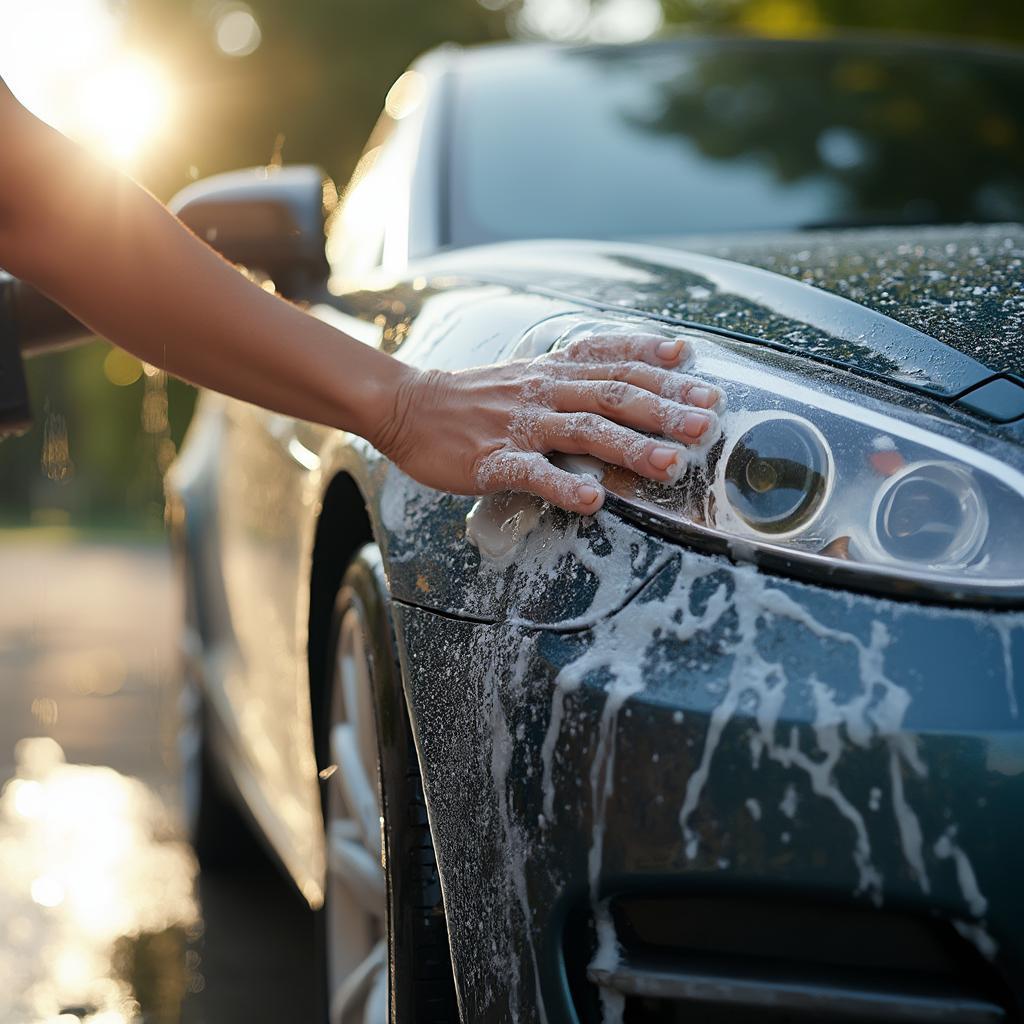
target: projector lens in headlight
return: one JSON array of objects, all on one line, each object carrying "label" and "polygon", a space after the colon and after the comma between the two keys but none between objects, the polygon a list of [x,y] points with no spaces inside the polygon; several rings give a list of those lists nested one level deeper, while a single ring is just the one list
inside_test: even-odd
[{"label": "projector lens in headlight", "polygon": [[970,563],[984,542],[988,527],[986,506],[970,474],[955,464],[936,462],[926,462],[906,467],[884,484],[876,500],[873,519],[875,539],[881,548],[893,558],[923,564],[958,565]]},{"label": "projector lens in headlight", "polygon": [[814,581],[943,600],[1024,603],[1024,547],[1019,538],[1024,517],[1024,448],[938,401],[758,345],[626,316],[579,313],[547,319],[521,339],[522,354],[536,354],[580,336],[639,331],[684,338],[694,355],[685,372],[722,390],[729,406],[721,415],[721,435],[703,450],[691,453],[691,463],[676,485],[656,484],[625,470],[592,462],[588,471],[602,474],[608,509],[702,550],[722,553]]},{"label": "projector lens in headlight", "polygon": [[795,418],[771,415],[746,430],[736,440],[726,440],[724,479],[726,496],[735,513],[753,529],[770,534],[782,534],[805,525],[821,506],[828,486],[829,460],[827,449],[817,431],[808,423]]}]

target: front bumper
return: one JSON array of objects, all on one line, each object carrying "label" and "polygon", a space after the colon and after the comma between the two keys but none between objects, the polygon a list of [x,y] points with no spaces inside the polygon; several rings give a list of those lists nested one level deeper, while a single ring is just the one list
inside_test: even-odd
[{"label": "front bumper", "polygon": [[977,1007],[1002,1005],[1010,1017],[1024,1005],[1024,888],[1015,855],[1024,835],[1024,725],[1018,716],[1016,687],[1024,678],[1024,616],[917,606],[775,579],[719,559],[678,550],[621,610],[584,629],[470,623],[400,603],[394,609],[448,918],[452,953],[464,1020],[572,1021],[623,1005],[672,1014],[672,1006],[710,1009],[718,995],[685,980],[724,978],[721,1016],[692,1019],[768,1020],[770,988],[747,988],[749,1005],[738,1011],[742,976],[779,987],[784,976],[807,995],[864,979],[864,988],[912,1000],[915,988],[953,1000],[929,1019],[989,1019]]}]

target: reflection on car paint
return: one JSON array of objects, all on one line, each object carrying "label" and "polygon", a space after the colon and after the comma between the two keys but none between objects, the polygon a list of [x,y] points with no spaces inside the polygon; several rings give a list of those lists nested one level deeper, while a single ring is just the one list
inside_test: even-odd
[{"label": "reflection on car paint", "polygon": [[104,767],[66,764],[60,745],[48,738],[31,738],[18,742],[16,775],[5,783],[0,801],[0,919],[4,924],[5,957],[0,978],[0,1019],[45,1022],[65,1013],[98,1024],[121,1024],[142,1018],[163,1024],[177,1021],[185,995],[203,984],[184,946],[199,935],[200,921],[193,886],[196,869],[190,849],[175,838],[172,818],[155,793],[139,781]]}]

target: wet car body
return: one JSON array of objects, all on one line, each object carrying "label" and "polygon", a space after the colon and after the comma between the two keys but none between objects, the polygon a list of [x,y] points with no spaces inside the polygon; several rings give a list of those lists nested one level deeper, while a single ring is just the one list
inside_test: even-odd
[{"label": "wet car body", "polygon": [[[1024,892],[1016,864],[1024,757],[1017,691],[1024,669],[1022,592],[936,588],[677,528],[612,491],[603,512],[585,521],[536,505],[480,504],[493,544],[466,523],[475,501],[417,486],[361,440],[206,395],[172,482],[172,510],[186,556],[190,656],[217,717],[222,755],[250,811],[311,903],[322,898],[323,852],[315,753],[324,628],[345,562],[367,540],[380,546],[442,888],[456,986],[463,1020],[685,1019],[718,1020],[993,1020],[1016,1019],[1021,1009]],[[380,266],[306,291],[318,315],[419,367],[453,369],[545,350],[579,319],[690,330],[769,366],[775,357],[825,391],[833,380],[901,416],[967,432],[1010,473],[1024,468],[1024,349],[1021,345],[1023,230],[1017,225],[863,228],[690,237],[682,243],[524,241],[445,249],[426,153],[439,146],[442,102],[426,103],[415,140],[400,120],[393,151],[413,160],[404,247],[384,239]],[[421,66],[435,97],[445,95],[450,54]]]}]

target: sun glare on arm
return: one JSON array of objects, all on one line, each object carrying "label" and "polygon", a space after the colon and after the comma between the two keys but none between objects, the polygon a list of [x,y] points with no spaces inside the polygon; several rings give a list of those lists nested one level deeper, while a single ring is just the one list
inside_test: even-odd
[{"label": "sun glare on arm", "polygon": [[0,74],[26,106],[41,118],[111,162],[133,166],[160,135],[166,132],[172,110],[172,86],[165,72],[151,60],[123,50],[121,26],[105,0],[0,0]]},{"label": "sun glare on arm", "polygon": [[139,57],[129,55],[121,58],[84,80],[75,119],[82,130],[82,140],[113,161],[127,164],[137,159],[146,144],[165,129],[171,112],[171,92],[168,81],[155,65]]}]

